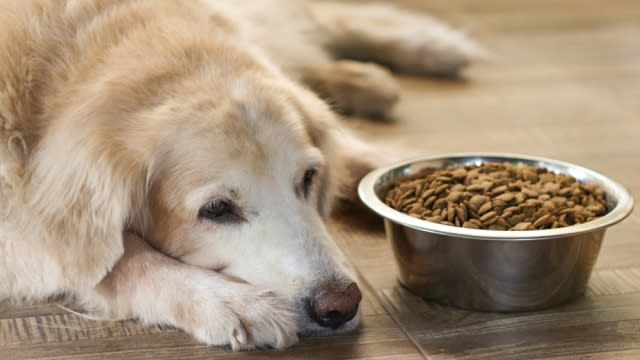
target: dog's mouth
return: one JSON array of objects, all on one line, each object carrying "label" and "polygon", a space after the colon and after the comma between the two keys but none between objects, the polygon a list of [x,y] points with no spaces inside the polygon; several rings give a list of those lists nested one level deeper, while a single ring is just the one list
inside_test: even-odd
[{"label": "dog's mouth", "polygon": [[350,317],[343,322],[337,322],[334,320],[315,316],[309,313],[308,309],[308,305],[305,305],[303,310],[300,314],[298,322],[298,332],[300,336],[324,336],[342,334],[353,331],[358,328],[361,322],[361,312],[358,306],[352,313],[347,316]]},{"label": "dog's mouth", "polygon": [[314,322],[322,327],[329,328],[336,330],[349,322],[353,319],[358,312],[359,308],[359,305],[345,313],[342,313],[338,311],[331,311],[324,315],[319,315],[311,310],[311,306],[308,302],[307,305],[309,318],[311,318]]}]

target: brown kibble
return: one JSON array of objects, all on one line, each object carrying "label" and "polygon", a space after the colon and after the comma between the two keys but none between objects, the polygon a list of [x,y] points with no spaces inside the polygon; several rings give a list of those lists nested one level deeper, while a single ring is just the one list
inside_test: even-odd
[{"label": "brown kibble", "polygon": [[429,189],[427,190],[421,194],[419,199],[423,200],[428,198],[435,194],[435,189]]},{"label": "brown kibble", "polygon": [[449,193],[446,198],[448,202],[458,202],[462,196],[464,194],[460,191],[453,191]]},{"label": "brown kibble", "polygon": [[502,231],[507,230],[507,227],[503,225],[499,224],[492,224],[489,226],[489,230],[498,230]]},{"label": "brown kibble", "polygon": [[480,184],[484,192],[488,192],[494,185],[495,184],[491,181],[484,181]]},{"label": "brown kibble", "polygon": [[463,184],[456,184],[451,187],[451,191],[456,191],[465,192],[466,188],[467,187]]},{"label": "brown kibble", "polygon": [[501,200],[497,199],[496,199],[492,202],[493,205],[493,209],[498,212],[502,212],[504,208],[505,208],[509,205],[507,203]]},{"label": "brown kibble", "polygon": [[462,225],[463,228],[480,229],[480,226],[479,226],[474,223],[467,221],[465,221]]},{"label": "brown kibble", "polygon": [[468,191],[476,192],[484,190],[483,189],[483,187],[479,184],[471,184],[473,185],[469,185],[467,188]]},{"label": "brown kibble", "polygon": [[480,215],[474,209],[469,206],[467,206],[468,219],[472,219],[477,218],[475,219],[479,218]]},{"label": "brown kibble", "polygon": [[509,228],[510,226],[510,225],[505,219],[498,217],[495,223],[499,225],[506,227],[504,228]]},{"label": "brown kibble", "polygon": [[438,186],[435,191],[435,194],[440,194],[446,190],[449,186],[449,184],[443,184],[439,186]]},{"label": "brown kibble", "polygon": [[534,207],[537,207],[541,205],[542,203],[542,201],[538,199],[528,199],[524,202]]},{"label": "brown kibble", "polygon": [[605,207],[601,204],[597,203],[598,204],[587,206],[585,209],[597,215],[599,215],[605,211]]},{"label": "brown kibble", "polygon": [[522,215],[523,213],[526,217],[530,217],[532,216],[537,212],[535,208],[536,207],[527,207],[522,210]]},{"label": "brown kibble", "polygon": [[490,199],[489,197],[484,195],[474,195],[469,201],[469,205],[477,211],[482,205],[491,200]]},{"label": "brown kibble", "polygon": [[560,211],[559,212],[560,215],[566,214],[570,214],[575,213],[576,210],[575,209],[571,207],[572,208],[566,208]]},{"label": "brown kibble", "polygon": [[494,195],[501,194],[507,191],[508,189],[507,185],[502,185],[493,189],[491,192]]},{"label": "brown kibble", "polygon": [[428,208],[432,206],[432,205],[437,199],[436,195],[432,195],[424,202],[423,206],[426,208]]},{"label": "brown kibble", "polygon": [[553,182],[546,182],[543,187],[543,191],[548,194],[555,194],[559,191],[560,187],[561,186],[557,183]]},{"label": "brown kibble", "polygon": [[478,214],[482,216],[484,214],[490,210],[493,206],[494,205],[490,202],[492,201],[487,201],[477,210]]},{"label": "brown kibble", "polygon": [[536,220],[532,225],[535,228],[539,228],[545,225],[546,225],[547,221],[551,218],[551,215],[547,214],[548,215],[544,215]]},{"label": "brown kibble", "polygon": [[533,198],[537,198],[539,195],[540,194],[536,191],[532,189],[528,188],[523,188],[521,192],[528,197]]},{"label": "brown kibble", "polygon": [[516,223],[517,224],[524,221],[526,217],[526,215],[524,214],[520,214],[512,216],[509,220],[508,218],[507,220],[513,227]]},{"label": "brown kibble", "polygon": [[522,176],[523,179],[529,181],[533,183],[537,182],[539,179],[536,173],[536,172],[528,170],[527,171],[523,171]]},{"label": "brown kibble", "polygon": [[520,192],[519,192],[515,194],[514,199],[515,203],[518,204],[519,204],[525,201],[527,197],[526,195]]},{"label": "brown kibble", "polygon": [[607,213],[606,194],[596,183],[581,184],[569,175],[557,174],[546,169],[507,163],[487,163],[480,165],[470,165],[454,168],[441,169],[414,176],[405,180],[400,179],[391,185],[384,198],[386,204],[413,217],[448,225],[476,229],[507,230],[528,230],[564,227],[592,220]]},{"label": "brown kibble", "polygon": [[497,217],[497,213],[494,211],[490,211],[492,212],[487,212],[487,213],[481,216],[479,220],[482,222],[486,222],[495,217]]},{"label": "brown kibble", "polygon": [[559,190],[558,195],[563,196],[565,196],[570,195],[573,190],[571,187],[567,187],[569,188],[566,188]]},{"label": "brown kibble", "polygon": [[455,206],[453,202],[449,202],[447,208],[447,219],[449,222],[453,222],[456,215],[456,213]]},{"label": "brown kibble", "polygon": [[553,202],[549,200],[548,200],[544,202],[542,206],[547,210],[547,211],[552,212],[556,210],[556,208]]},{"label": "brown kibble", "polygon": [[415,197],[410,197],[405,199],[401,202],[400,207],[404,208],[416,202],[417,200],[417,198]]},{"label": "brown kibble", "polygon": [[532,224],[529,222],[520,222],[511,229],[513,230],[520,231],[524,230],[528,230],[530,229]]},{"label": "brown kibble", "polygon": [[528,200],[518,205],[519,208],[521,209],[530,208],[534,208],[538,206],[536,205],[538,204],[528,201],[532,199],[528,199]]},{"label": "brown kibble", "polygon": [[458,180],[466,178],[466,177],[468,173],[464,168],[459,168],[454,170],[450,173],[453,178]]},{"label": "brown kibble", "polygon": [[469,218],[468,217],[465,205],[463,204],[459,205],[461,206],[456,207],[456,214],[457,218],[464,222],[465,221]]},{"label": "brown kibble", "polygon": [[414,189],[406,189],[402,194],[402,195],[396,200],[401,201],[414,195],[415,194]]},{"label": "brown kibble", "polygon": [[520,208],[517,206],[510,206],[512,207],[508,207],[503,210],[503,213],[509,212],[512,213],[518,213],[520,212]]},{"label": "brown kibble", "polygon": [[440,218],[443,222],[444,221],[448,220],[448,210],[445,208],[444,210],[443,208],[440,214]]},{"label": "brown kibble", "polygon": [[565,205],[566,205],[567,201],[566,198],[558,196],[554,196],[556,197],[551,198],[551,200],[556,207],[561,207]]},{"label": "brown kibble", "polygon": [[433,207],[435,209],[443,209],[447,206],[447,202],[446,199],[442,198],[439,198],[434,202]]},{"label": "brown kibble", "polygon": [[511,201],[515,198],[515,195],[512,193],[504,193],[495,197],[496,200],[505,201],[503,202],[507,203]]},{"label": "brown kibble", "polygon": [[541,194],[543,195],[539,195],[538,200],[543,201],[541,202],[547,201],[551,199],[551,196],[547,194]]}]

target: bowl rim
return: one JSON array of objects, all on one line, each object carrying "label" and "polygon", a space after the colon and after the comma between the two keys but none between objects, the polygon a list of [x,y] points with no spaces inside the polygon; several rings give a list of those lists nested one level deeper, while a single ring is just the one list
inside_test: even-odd
[{"label": "bowl rim", "polygon": [[[462,153],[450,153],[420,157],[402,161],[376,169],[367,174],[360,182],[358,186],[358,194],[363,203],[373,211],[384,218],[401,225],[418,230],[442,235],[472,239],[485,240],[524,241],[565,237],[594,231],[611,226],[625,219],[633,211],[634,203],[632,195],[623,185],[595,171],[567,162],[542,157],[508,153],[481,152],[483,153],[460,152]],[[515,231],[472,229],[435,223],[415,218],[388,206],[375,194],[375,187],[381,177],[390,172],[416,163],[461,158],[502,158],[514,161],[520,160],[541,162],[585,172],[589,177],[606,184],[612,191],[607,191],[607,196],[614,196],[617,202],[616,206],[604,216],[585,223],[554,229]]]}]

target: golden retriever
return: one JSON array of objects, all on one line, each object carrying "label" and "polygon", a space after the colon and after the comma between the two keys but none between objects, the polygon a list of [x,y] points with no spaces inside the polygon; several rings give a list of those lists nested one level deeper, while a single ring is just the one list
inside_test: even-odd
[{"label": "golden retriever", "polygon": [[147,324],[166,324],[180,328],[204,343],[242,349],[261,347],[284,348],[296,342],[299,335],[328,334],[352,330],[359,322],[358,305],[362,296],[347,261],[331,240],[323,221],[336,197],[355,198],[351,191],[360,176],[375,164],[371,150],[341,129],[333,112],[315,93],[329,99],[340,112],[374,116],[387,114],[399,96],[389,72],[379,65],[335,58],[375,61],[405,72],[454,74],[481,50],[461,34],[434,20],[382,5],[355,5],[278,0],[244,1],[64,0],[18,1],[0,0],[0,297],[21,300],[43,299],[58,294],[71,294],[84,308],[105,318],[136,318]]}]

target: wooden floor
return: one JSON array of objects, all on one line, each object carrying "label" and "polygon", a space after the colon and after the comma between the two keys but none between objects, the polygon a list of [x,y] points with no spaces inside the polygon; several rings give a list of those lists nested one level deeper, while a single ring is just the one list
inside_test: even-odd
[{"label": "wooden floor", "polygon": [[[640,3],[636,0],[533,0],[529,1],[491,0],[421,1],[396,1],[417,9],[428,11],[472,32],[497,55],[494,63],[474,66],[460,82],[400,77],[403,100],[396,110],[394,123],[372,122],[349,119],[347,124],[363,137],[387,150],[409,156],[467,151],[497,151],[539,155],[573,162],[606,174],[627,186],[640,203]],[[144,328],[133,322],[93,322],[69,313],[52,304],[18,308],[0,304],[0,358],[117,359],[291,358],[452,359],[640,359],[640,217],[638,210],[625,221],[609,230],[586,296],[579,301],[547,311],[517,314],[476,313],[438,306],[410,295],[397,284],[395,263],[381,227],[361,226],[340,218],[331,225],[332,232],[359,271],[364,292],[364,325],[359,332],[343,336],[305,339],[285,352],[233,353],[227,350],[198,345],[182,332],[172,329]]]}]

